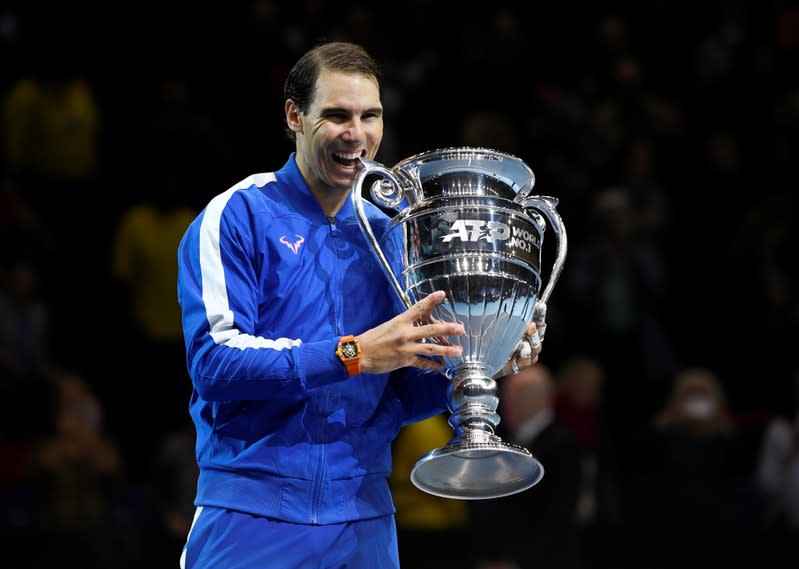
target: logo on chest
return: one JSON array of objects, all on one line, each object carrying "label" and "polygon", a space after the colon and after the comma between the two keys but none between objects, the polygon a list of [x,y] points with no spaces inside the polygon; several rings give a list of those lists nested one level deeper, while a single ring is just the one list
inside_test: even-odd
[{"label": "logo on chest", "polygon": [[304,237],[298,234],[294,236],[296,236],[297,240],[291,243],[285,236],[281,236],[279,241],[287,247],[296,255],[297,255],[300,247],[303,242],[304,244]]}]

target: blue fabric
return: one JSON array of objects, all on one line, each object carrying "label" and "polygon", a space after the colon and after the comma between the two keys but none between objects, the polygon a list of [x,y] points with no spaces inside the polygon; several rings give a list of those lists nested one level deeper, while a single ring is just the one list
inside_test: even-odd
[{"label": "blue fabric", "polygon": [[399,560],[394,517],[390,515],[361,521],[319,526],[302,525],[263,518],[219,508],[203,508],[196,519],[183,554],[181,569],[399,569]]},{"label": "blue fabric", "polygon": [[[387,482],[391,467],[390,447],[402,424],[446,411],[447,380],[444,376],[406,369],[390,374],[349,377],[334,351],[340,335],[361,333],[393,317],[404,309],[363,235],[349,199],[333,221],[327,218],[305,184],[292,155],[280,171],[251,176],[213,199],[187,230],[178,250],[178,298],[182,308],[188,367],[194,387],[189,409],[197,430],[197,455],[200,472],[195,505],[230,509],[293,523],[334,524],[389,515],[395,512]],[[389,217],[367,202],[366,210],[378,240],[386,233]]]}]

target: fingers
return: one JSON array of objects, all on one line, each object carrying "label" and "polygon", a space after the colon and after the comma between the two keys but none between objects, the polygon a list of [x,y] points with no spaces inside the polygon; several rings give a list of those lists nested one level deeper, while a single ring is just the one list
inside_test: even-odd
[{"label": "fingers", "polygon": [[528,335],[527,343],[529,347],[529,353],[526,354],[531,361],[531,365],[537,362],[543,347],[542,343],[543,339],[538,329],[536,329],[532,334]]},{"label": "fingers", "polygon": [[539,359],[540,351],[539,352],[531,354],[532,357],[525,357],[519,353],[513,354],[515,355],[511,358],[514,366],[518,368],[521,367],[526,367],[537,363]]},{"label": "fingers", "polygon": [[410,364],[414,367],[430,371],[437,371],[441,370],[445,367],[442,361],[432,360],[422,357],[418,357]]},{"label": "fingers", "polygon": [[466,334],[463,325],[459,323],[449,322],[445,322],[431,317],[432,310],[439,304],[445,300],[447,294],[443,291],[434,291],[409,309],[406,313],[409,319],[416,323],[422,322],[414,332],[414,336],[413,340],[422,340],[432,338],[450,336],[460,336]]},{"label": "fingers", "polygon": [[[411,344],[412,348],[414,354],[426,356],[433,356],[452,357],[461,355],[462,351],[462,347],[460,345],[447,342],[438,343],[432,342],[417,341]],[[428,339],[426,337],[422,339]]]},{"label": "fingers", "polygon": [[539,328],[534,319],[534,321],[528,323],[522,338],[517,344],[509,361],[509,365],[506,365],[503,371],[512,374],[517,374],[521,367],[528,367],[538,362],[539,356],[542,350],[542,340]]},{"label": "fingers", "polygon": [[533,323],[535,324],[539,333],[540,339],[541,340],[545,339],[544,338],[546,327],[546,320],[547,306],[545,302],[538,301],[535,306],[534,309]]},{"label": "fingers", "polygon": [[417,327],[411,332],[411,339],[415,341],[423,341],[428,339],[441,338],[448,336],[460,336],[465,335],[465,330],[462,324],[456,323],[437,323],[424,325]]},{"label": "fingers", "polygon": [[[465,329],[461,323],[444,322],[431,317],[435,307],[446,299],[446,293],[442,291],[434,291],[407,310],[403,316],[414,324],[412,331],[405,337],[405,341],[415,343],[413,350],[415,355],[414,360],[410,365],[424,369],[441,369],[442,365],[440,361],[427,359],[428,356],[434,358],[461,355],[462,348],[447,341],[447,337],[465,335]],[[534,308],[533,320],[527,324],[523,338],[517,345],[513,354],[503,370],[507,370],[511,373],[517,373],[520,367],[528,367],[538,362],[542,347],[544,332],[546,328],[546,304],[539,301]]]},{"label": "fingers", "polygon": [[542,343],[538,332],[533,325],[532,334],[529,327],[524,339],[520,342],[519,353],[520,358],[531,359],[541,351],[542,347]]},{"label": "fingers", "polygon": [[438,290],[433,292],[412,306],[407,312],[415,320],[419,320],[430,314],[430,313],[434,307],[442,302],[446,297],[446,292]]},{"label": "fingers", "polygon": [[462,324],[429,318],[434,308],[446,298],[444,291],[435,291],[394,318],[359,335],[362,350],[361,357],[361,370],[367,373],[381,373],[408,366],[431,370],[440,370],[446,366],[438,359],[461,356],[463,349],[459,344],[453,341],[454,337],[465,335],[465,330]]},{"label": "fingers", "polygon": [[527,324],[524,335],[517,346],[517,349],[526,350],[522,353],[522,357],[529,358],[532,353],[540,352],[541,350],[543,339],[541,332],[541,325],[536,323],[535,320]]}]

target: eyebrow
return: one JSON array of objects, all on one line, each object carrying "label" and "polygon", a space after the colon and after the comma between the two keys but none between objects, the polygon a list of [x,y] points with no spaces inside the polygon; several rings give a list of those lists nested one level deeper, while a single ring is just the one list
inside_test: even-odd
[{"label": "eyebrow", "polygon": [[[319,110],[321,115],[336,113],[353,114],[353,110],[341,107],[326,107]],[[383,114],[383,107],[374,107],[365,110],[360,114]]]}]

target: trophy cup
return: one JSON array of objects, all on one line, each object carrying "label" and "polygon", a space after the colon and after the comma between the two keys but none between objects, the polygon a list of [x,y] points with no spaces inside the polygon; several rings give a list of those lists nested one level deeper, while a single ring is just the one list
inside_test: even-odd
[{"label": "trophy cup", "polygon": [[[405,159],[389,169],[374,161],[362,160],[363,166],[353,182],[351,197],[362,231],[405,308],[436,290],[444,290],[447,298],[433,310],[431,319],[463,323],[466,335],[433,339],[436,343],[459,344],[463,349],[461,356],[443,359],[449,383],[448,393],[449,423],[455,434],[445,447],[434,449],[421,458],[412,469],[411,480],[419,489],[437,496],[460,499],[484,499],[510,495],[528,489],[540,481],[545,470],[526,448],[503,441],[494,431],[500,420],[497,383],[493,378],[514,353],[533,317],[536,302],[546,303],[561,272],[567,249],[566,230],[556,209],[557,198],[530,195],[535,179],[531,168],[517,157],[486,148],[454,147],[421,153]],[[373,205],[396,212],[378,243],[364,210],[362,187],[367,176],[379,176],[370,189]],[[541,265],[543,237],[549,225],[557,239],[557,249],[543,294]]]}]

